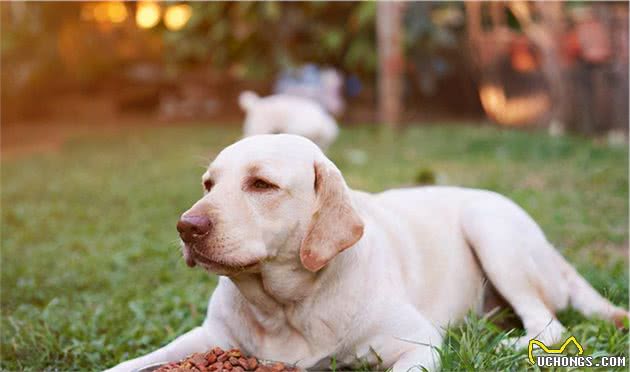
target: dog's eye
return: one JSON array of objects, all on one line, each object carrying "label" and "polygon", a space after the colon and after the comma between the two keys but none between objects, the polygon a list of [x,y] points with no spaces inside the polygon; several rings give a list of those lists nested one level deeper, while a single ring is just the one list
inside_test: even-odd
[{"label": "dog's eye", "polygon": [[273,188],[275,188],[275,186],[261,179],[256,179],[251,184],[253,189],[260,190],[265,190]]},{"label": "dog's eye", "polygon": [[208,179],[203,182],[203,186],[206,192],[209,192],[213,186],[215,184],[211,181],[213,180]]}]

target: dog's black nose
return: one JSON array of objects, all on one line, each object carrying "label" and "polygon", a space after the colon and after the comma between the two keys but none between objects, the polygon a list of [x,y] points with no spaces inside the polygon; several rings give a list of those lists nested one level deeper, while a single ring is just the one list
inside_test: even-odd
[{"label": "dog's black nose", "polygon": [[205,236],[209,233],[212,227],[212,223],[208,217],[204,215],[183,215],[177,223],[177,229],[182,240],[186,243],[192,243]]}]

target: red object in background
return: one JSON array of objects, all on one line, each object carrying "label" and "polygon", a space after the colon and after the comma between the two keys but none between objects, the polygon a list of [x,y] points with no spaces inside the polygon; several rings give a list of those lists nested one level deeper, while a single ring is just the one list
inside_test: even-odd
[{"label": "red object in background", "polygon": [[579,41],[577,33],[574,29],[562,36],[562,51],[561,55],[563,64],[568,65],[574,63],[576,59],[580,57],[581,50]]},{"label": "red object in background", "polygon": [[595,19],[588,19],[576,24],[576,30],[577,36],[580,46],[581,55],[584,60],[591,63],[601,63],[607,61],[610,57],[612,53],[611,48],[611,43],[610,38],[603,24]]},{"label": "red object in background", "polygon": [[536,70],[539,64],[538,57],[534,52],[531,44],[525,35],[520,35],[511,40],[510,53],[511,64],[515,71],[522,72],[531,72]]}]

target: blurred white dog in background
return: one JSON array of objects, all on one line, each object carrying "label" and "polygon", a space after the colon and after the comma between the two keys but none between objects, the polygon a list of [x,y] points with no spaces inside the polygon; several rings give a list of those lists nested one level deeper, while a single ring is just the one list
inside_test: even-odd
[{"label": "blurred white dog in background", "polygon": [[334,141],[338,134],[338,127],[334,118],[329,114],[316,102],[310,99],[291,95],[281,94],[264,97],[259,97],[255,92],[245,91],[239,97],[239,105],[246,113],[244,132],[245,137],[262,134],[278,134],[283,133],[299,135],[307,138],[316,143],[321,149],[326,150]]}]

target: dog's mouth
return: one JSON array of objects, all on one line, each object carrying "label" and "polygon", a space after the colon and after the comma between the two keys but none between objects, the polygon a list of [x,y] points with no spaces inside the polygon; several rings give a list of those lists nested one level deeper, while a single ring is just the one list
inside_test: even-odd
[{"label": "dog's mouth", "polygon": [[184,248],[185,252],[184,256],[186,263],[189,267],[193,267],[198,264],[207,270],[217,274],[229,276],[241,273],[245,271],[250,271],[256,267],[260,262],[259,260],[253,260],[243,264],[241,263],[235,264],[221,260],[213,259],[199,252],[193,247],[188,247],[187,244]]}]

